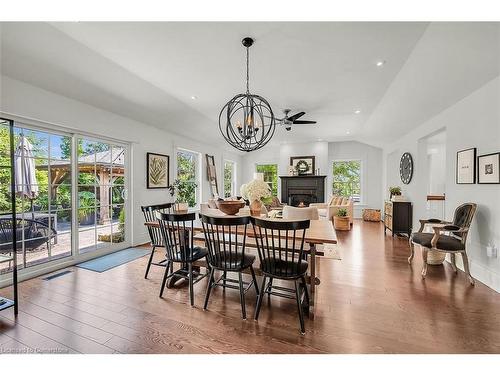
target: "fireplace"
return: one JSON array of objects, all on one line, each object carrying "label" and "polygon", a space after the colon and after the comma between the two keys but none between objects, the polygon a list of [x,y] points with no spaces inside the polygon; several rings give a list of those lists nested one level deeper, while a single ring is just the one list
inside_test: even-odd
[{"label": "fireplace", "polygon": [[281,202],[289,205],[299,207],[306,207],[311,203],[320,203],[324,202],[324,185],[326,176],[308,176],[280,176],[281,180]]}]

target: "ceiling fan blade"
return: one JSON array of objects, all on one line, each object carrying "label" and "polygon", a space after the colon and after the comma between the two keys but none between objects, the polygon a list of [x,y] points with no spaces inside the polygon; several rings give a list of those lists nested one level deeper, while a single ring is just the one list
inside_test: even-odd
[{"label": "ceiling fan blade", "polygon": [[315,124],[318,122],[314,121],[300,120],[296,121],[294,121],[293,124]]},{"label": "ceiling fan blade", "polygon": [[305,112],[300,112],[298,113],[286,118],[289,121],[293,122],[304,115],[305,115]]}]

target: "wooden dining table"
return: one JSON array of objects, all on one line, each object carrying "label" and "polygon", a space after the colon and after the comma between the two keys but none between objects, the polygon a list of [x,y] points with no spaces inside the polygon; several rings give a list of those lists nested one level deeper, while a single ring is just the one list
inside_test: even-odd
[{"label": "wooden dining table", "polygon": [[[323,251],[317,249],[317,245],[332,244],[337,244],[337,237],[331,221],[327,220],[310,220],[310,226],[306,231],[304,241],[307,246],[304,249],[309,264],[306,282],[309,287],[309,293],[310,297],[308,306],[305,306],[310,319],[314,319],[316,288],[321,282],[316,273],[316,257],[320,257],[324,255]],[[197,219],[193,224],[193,231],[200,233],[193,238],[198,241],[204,241],[203,229],[201,221]],[[255,239],[251,240],[254,232],[250,224],[246,232],[247,237],[246,246],[251,247],[256,247]],[[159,223],[154,221],[152,222],[146,222],[144,225],[159,228]],[[245,231],[241,227],[241,232],[237,235],[244,235]],[[272,221],[281,221],[284,219],[266,219]],[[206,266],[206,263],[200,262],[199,266]],[[260,274],[259,269],[255,273]]]}]

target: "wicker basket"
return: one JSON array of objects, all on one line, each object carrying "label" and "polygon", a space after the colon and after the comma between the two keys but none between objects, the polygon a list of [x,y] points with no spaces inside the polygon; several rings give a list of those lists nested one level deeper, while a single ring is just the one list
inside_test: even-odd
[{"label": "wicker basket", "polygon": [[381,221],[381,210],[377,209],[363,209],[362,214],[363,220],[366,221],[372,221],[376,222],[377,221]]}]

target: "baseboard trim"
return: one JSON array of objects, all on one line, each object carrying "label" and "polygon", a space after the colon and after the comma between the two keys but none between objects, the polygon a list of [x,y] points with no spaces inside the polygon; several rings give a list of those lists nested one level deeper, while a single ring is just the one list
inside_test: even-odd
[{"label": "baseboard trim", "polygon": [[[500,275],[487,268],[483,265],[479,263],[474,261],[474,259],[469,258],[470,271],[473,278],[479,281],[498,293],[500,293]],[[457,268],[464,272],[464,269],[461,255],[456,255],[456,262]],[[451,264],[450,256],[448,253],[446,256],[446,261]]]}]

